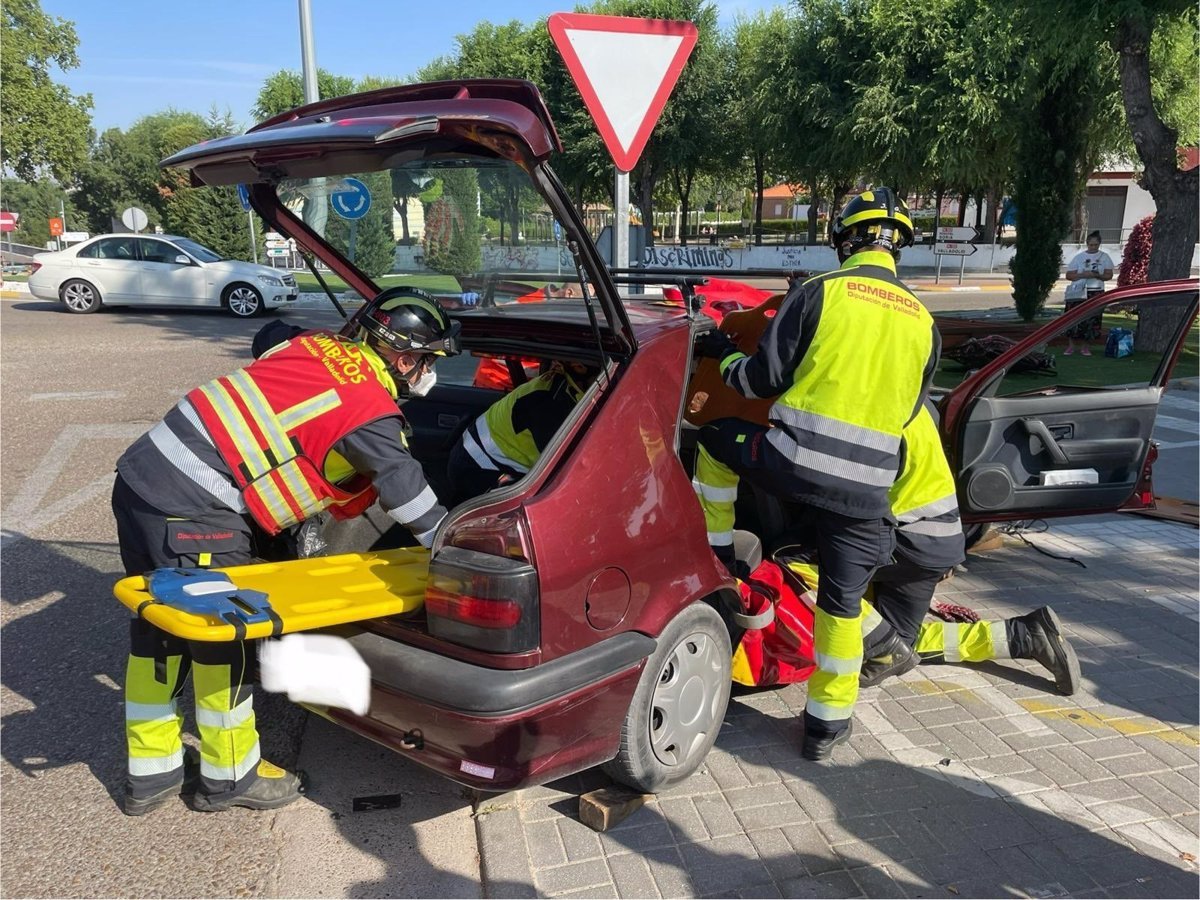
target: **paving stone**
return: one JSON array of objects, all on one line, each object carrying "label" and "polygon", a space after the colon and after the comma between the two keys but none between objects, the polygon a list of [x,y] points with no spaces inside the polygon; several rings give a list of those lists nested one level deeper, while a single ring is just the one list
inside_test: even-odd
[{"label": "paving stone", "polygon": [[862,890],[847,871],[842,870],[784,882],[780,886],[782,896],[788,898],[855,898],[863,896]]},{"label": "paving stone", "polygon": [[1029,763],[1033,765],[1036,772],[1050,779],[1055,785],[1062,786],[1081,783],[1087,780],[1083,776],[1065,763],[1048,749],[1027,750],[1021,754]]},{"label": "paving stone", "polygon": [[781,782],[781,774],[767,757],[763,750],[755,748],[739,751],[737,761],[747,779],[749,784],[755,786]]},{"label": "paving stone", "polygon": [[880,813],[890,813],[925,807],[928,802],[928,793],[921,787],[914,786],[895,790],[889,790],[873,792],[868,797],[873,812]]},{"label": "paving stone", "polygon": [[616,888],[618,896],[646,898],[658,896],[657,886],[651,874],[649,865],[640,854],[633,853],[609,857],[608,863]]},{"label": "paving stone", "polygon": [[1142,749],[1156,757],[1170,768],[1196,764],[1197,756],[1197,747],[1181,742],[1187,739],[1174,730],[1159,734],[1149,734],[1132,738],[1133,742]]},{"label": "paving stone", "polygon": [[[597,836],[601,846],[606,854],[628,850],[639,851],[650,848],[673,845],[675,838],[668,822],[661,818],[643,818],[643,813],[650,810],[643,810],[620,826]],[[640,820],[641,824],[626,825],[631,821],[636,822]]]},{"label": "paving stone", "polygon": [[812,821],[795,800],[790,798],[790,802],[739,810],[735,810],[735,814],[744,829],[747,833],[767,828],[774,828],[808,822]]},{"label": "paving stone", "polygon": [[711,837],[706,828],[692,798],[686,797],[659,801],[658,805],[669,827],[676,843],[707,840]]},{"label": "paving stone", "polygon": [[1059,782],[1064,786],[1071,784],[1087,784],[1108,779],[1109,771],[1078,747],[1068,746],[1051,748],[1048,752],[1071,770],[1077,774],[1078,781],[1066,782]]},{"label": "paving stone", "polygon": [[681,797],[689,797],[700,794],[717,793],[722,789],[707,769],[703,768],[679,783],[656,794],[659,800]]},{"label": "paving stone", "polygon": [[803,877],[809,874],[804,862],[803,856],[794,849],[780,828],[755,831],[748,835],[759,857],[767,868],[773,880],[780,882],[790,879]]},{"label": "paving stone", "polygon": [[840,843],[833,846],[834,850],[843,861],[844,867],[849,868],[866,865],[880,865],[904,861],[909,855],[907,846],[898,837],[879,837],[868,841],[858,841],[850,843]]},{"label": "paving stone", "polygon": [[605,859],[595,859],[586,862],[570,864],[554,868],[538,870],[535,874],[535,881],[539,890],[547,894],[555,895],[571,891],[597,890],[613,885]]},{"label": "paving stone", "polygon": [[1120,777],[1158,772],[1171,768],[1154,756],[1144,751],[1136,755],[1119,757],[1104,761],[1103,765],[1115,776]]},{"label": "paving stone", "polygon": [[729,805],[721,794],[695,799],[695,805],[709,835],[714,838],[741,832],[741,826]]},{"label": "paving stone", "polygon": [[1080,865],[1080,861],[1067,858],[1052,845],[1040,841],[1021,845],[1020,850],[1042,869],[1050,873],[1054,882],[1062,885],[1065,891],[1073,895],[1098,889],[1096,882],[1086,872],[1086,866]]},{"label": "paving stone", "polygon": [[1075,745],[1078,749],[1094,761],[1103,763],[1108,760],[1124,756],[1135,755],[1142,752],[1140,748],[1127,738],[1110,737],[1104,737]]},{"label": "paving stone", "polygon": [[795,851],[801,858],[808,872],[814,875],[842,868],[842,862],[833,851],[828,842],[815,825],[800,825],[783,828],[782,832]]},{"label": "paving stone", "polygon": [[672,846],[651,849],[642,854],[649,867],[659,893],[663,897],[690,897],[696,894],[692,882],[685,869],[677,847]]},{"label": "paving stone", "polygon": [[795,799],[791,791],[783,783],[777,783],[762,785],[733,790],[726,790],[724,794],[726,800],[732,809],[736,810],[759,806],[772,805],[782,803],[794,803]]},{"label": "paving stone", "polygon": [[[1197,802],[1200,798],[1194,784],[1177,771],[1168,771],[1154,774],[1148,777],[1162,787],[1170,791],[1181,800],[1190,805],[1189,811],[1196,812]],[[1132,784],[1138,783],[1144,776],[1135,776],[1128,780]]]},{"label": "paving stone", "polygon": [[506,898],[523,898],[536,896],[530,869],[529,855],[518,812],[514,809],[504,809],[477,816],[476,823],[481,861],[481,879],[493,888],[490,896]]},{"label": "paving stone", "polygon": [[602,853],[600,835],[584,824],[573,819],[563,817],[558,824],[559,834],[569,862],[577,862],[599,857]]},{"label": "paving stone", "polygon": [[858,867],[848,870],[851,877],[866,897],[877,898],[899,898],[907,896],[906,892],[902,889],[886,866],[878,865]]},{"label": "paving stone", "polygon": [[528,824],[524,826],[525,838],[528,848],[529,859],[535,869],[562,865],[569,861],[560,836],[558,820],[545,822]]},{"label": "paving stone", "polygon": [[714,748],[708,755],[705,766],[708,773],[724,791],[750,786],[750,782],[745,773],[734,757],[724,750]]}]

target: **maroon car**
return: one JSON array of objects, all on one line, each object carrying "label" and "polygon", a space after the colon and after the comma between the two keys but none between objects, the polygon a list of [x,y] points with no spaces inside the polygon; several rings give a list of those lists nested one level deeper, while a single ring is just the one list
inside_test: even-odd
[{"label": "maroon car", "polygon": [[[247,185],[253,206],[271,226],[314,254],[363,297],[395,284],[413,284],[457,302],[466,354],[438,364],[438,386],[404,406],[414,430],[410,445],[443,497],[447,456],[462,430],[502,394],[472,384],[479,355],[510,359],[513,382],[524,380],[530,360],[583,362],[601,372],[527,476],[455,507],[443,524],[433,547],[425,606],[420,615],[370,621],[342,630],[371,667],[374,688],[367,716],[326,708],[321,714],[465,785],[496,791],[541,783],[602,763],[619,782],[653,791],[690,774],[702,762],[721,725],[730,692],[730,633],[722,613],[735,599],[734,585],[709,550],[704,521],[690,481],[696,434],[682,421],[695,337],[713,322],[614,283],[549,161],[562,147],[537,89],[524,81],[482,80],[397,87],[311,104],[265,122],[244,135],[214,140],[180,152],[164,164],[190,170],[195,185]],[[1155,405],[1169,365],[1138,388],[1024,388],[1011,398],[996,365],[977,374],[947,401],[949,435],[965,478],[964,504],[990,518],[1118,507],[1134,492],[1149,452]],[[373,515],[335,540],[337,550],[386,545],[388,519]],[[1038,474],[1062,463],[1099,472],[1098,485],[1041,489]],[[1195,313],[1196,283],[1187,281],[1141,292],[1138,303],[1181,298]],[[546,302],[518,303],[504,292],[505,283],[551,285]],[[768,540],[778,528],[748,505],[747,518]],[[555,222],[563,240],[520,241]]]}]

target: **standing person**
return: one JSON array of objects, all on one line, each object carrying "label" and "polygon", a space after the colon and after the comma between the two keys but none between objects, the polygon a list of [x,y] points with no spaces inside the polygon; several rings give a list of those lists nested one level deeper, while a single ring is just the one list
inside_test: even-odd
[{"label": "standing person", "polygon": [[[1104,283],[1113,277],[1113,262],[1110,256],[1101,249],[1101,233],[1097,230],[1089,233],[1086,239],[1087,249],[1078,253],[1067,266],[1066,277],[1070,283],[1065,291],[1065,312],[1094,295],[1104,290]],[[1068,333],[1068,343],[1063,356],[1073,355],[1075,349],[1074,342],[1077,338],[1081,344],[1080,353],[1084,356],[1091,356],[1089,342],[1098,338],[1101,330],[1101,317],[1097,315],[1081,322]]]},{"label": "standing person", "polygon": [[695,480],[714,553],[733,571],[732,531],[738,476],[747,477],[763,491],[813,507],[821,569],[814,629],[818,669],[809,682],[802,756],[813,761],[828,758],[834,746],[848,739],[862,661],[861,599],[875,570],[890,559],[893,544],[888,495],[901,465],[901,433],[920,408],[937,363],[940,343],[932,317],[895,274],[899,251],[913,242],[913,226],[906,206],[889,188],[879,188],[852,199],[829,228],[842,267],[791,288],[751,358],[739,352],[726,334],[711,331],[701,342],[700,353],[718,360],[724,381],[749,399],[777,396],[766,427],[735,418],[715,420],[700,430]]},{"label": "standing person", "polygon": [[470,424],[453,447],[448,462],[448,474],[453,492],[452,503],[456,504],[495,488],[504,477],[519,478],[528,472],[584,393],[594,373],[579,363],[555,363],[551,368],[509,392]]},{"label": "standing person", "polygon": [[[419,542],[428,547],[446,511],[425,480],[420,463],[409,454],[398,400],[425,393],[432,382],[434,359],[458,353],[458,329],[433,297],[411,288],[395,288],[379,294],[361,314],[359,340],[319,331],[303,333],[277,343],[264,336],[261,356],[245,368],[193,390],[152,429],[128,448],[118,462],[112,501],[122,561],[127,575],[170,566],[224,567],[251,562],[256,534],[274,535],[327,509],[342,519],[360,515],[378,498],[393,519],[408,527]],[[180,792],[187,779],[176,700],[191,670],[201,748],[195,809],[218,812],[233,806],[273,810],[299,798],[298,778],[260,758],[246,643],[186,642],[139,619],[133,619],[125,689],[128,771],[123,809],[130,815],[144,815]]]}]

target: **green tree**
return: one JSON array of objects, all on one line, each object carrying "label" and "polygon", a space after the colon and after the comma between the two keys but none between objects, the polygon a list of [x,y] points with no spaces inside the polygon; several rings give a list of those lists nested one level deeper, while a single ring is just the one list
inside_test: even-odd
[{"label": "green tree", "polygon": [[478,271],[481,265],[479,222],[477,207],[479,186],[476,172],[472,169],[442,171],[440,175],[443,190],[441,196],[429,203],[425,213],[424,247],[426,265],[439,272],[455,275],[464,275]]},{"label": "green tree", "polygon": [[51,78],[51,66],[63,71],[79,66],[77,52],[78,42],[73,23],[45,14],[36,0],[5,0],[0,12],[0,129],[3,139],[0,149],[0,165],[26,181],[33,182],[40,172],[47,172],[62,184],[73,183],[78,169],[87,157],[92,101],[90,94],[74,95]]},{"label": "green tree", "polygon": [[51,239],[49,231],[49,220],[60,216],[62,209],[59,204],[65,204],[66,225],[71,231],[88,230],[84,218],[73,202],[73,197],[58,184],[49,179],[27,182],[12,178],[4,178],[1,186],[4,209],[19,214],[17,230],[5,236],[14,242],[39,247],[45,246]]},{"label": "green tree", "polygon": [[[258,122],[273,117],[305,104],[303,77],[299,71],[285,69],[272,74],[264,82],[251,109],[251,114]],[[355,89],[354,80],[347,76],[336,75],[323,69],[318,69],[317,82],[319,99],[323,100],[353,93]]]},{"label": "green tree", "polygon": [[[325,234],[326,239],[362,271],[373,280],[394,270],[396,243],[392,226],[394,205],[391,190],[390,172],[383,171],[355,176],[366,185],[371,197],[371,206],[367,214],[358,220],[348,221],[335,213],[329,217]],[[354,248],[350,251],[352,231]]]}]

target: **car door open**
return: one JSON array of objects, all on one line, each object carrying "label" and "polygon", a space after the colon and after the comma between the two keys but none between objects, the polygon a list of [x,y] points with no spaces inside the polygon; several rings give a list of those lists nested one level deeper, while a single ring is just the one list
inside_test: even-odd
[{"label": "car door open", "polygon": [[[1197,282],[1177,281],[1112,292],[1075,308],[971,375],[943,401],[943,433],[959,486],[959,502],[965,519],[975,521],[1068,515],[1116,510],[1127,504],[1139,485],[1148,456],[1158,403],[1176,362],[1181,359],[1193,371],[1196,365]],[[1139,325],[1148,332],[1150,318],[1169,312],[1163,351],[1140,349],[1121,357],[1104,355],[1105,337],[1118,327],[1134,332],[1135,349]],[[1101,342],[1094,355],[1065,357],[1061,352],[1071,334],[1080,341],[1081,327],[1099,321]],[[1056,356],[1057,371],[1045,374],[1023,368],[1019,362],[1037,350]],[[1136,303],[1137,317],[1126,309]]]}]

